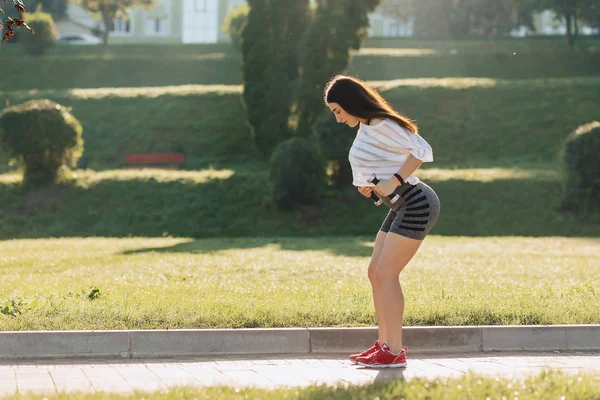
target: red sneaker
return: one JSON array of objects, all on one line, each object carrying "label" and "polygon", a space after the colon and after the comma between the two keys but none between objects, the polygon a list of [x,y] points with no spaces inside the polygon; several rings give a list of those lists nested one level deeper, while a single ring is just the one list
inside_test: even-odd
[{"label": "red sneaker", "polygon": [[406,353],[407,349],[405,346],[400,353],[396,355],[391,353],[388,345],[384,343],[379,350],[365,357],[359,357],[357,360],[357,364],[370,368],[393,368],[406,367],[407,363],[406,358]]},{"label": "red sneaker", "polygon": [[373,346],[367,350],[361,353],[357,354],[352,354],[350,357],[350,361],[354,364],[358,363],[357,362],[357,358],[367,356],[375,352],[381,348],[380,344],[379,344],[378,340],[376,340]]}]

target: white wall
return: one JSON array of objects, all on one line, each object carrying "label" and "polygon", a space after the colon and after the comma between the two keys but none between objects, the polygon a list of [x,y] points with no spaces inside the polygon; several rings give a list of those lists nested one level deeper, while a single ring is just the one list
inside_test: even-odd
[{"label": "white wall", "polygon": [[218,25],[218,18],[219,4],[218,0],[183,0],[182,43],[216,43],[218,39],[218,33],[220,28]]},{"label": "white wall", "polygon": [[370,27],[369,28],[369,35],[372,37],[405,37],[412,36],[413,32],[413,21],[404,21],[389,17],[377,12],[369,14]]}]

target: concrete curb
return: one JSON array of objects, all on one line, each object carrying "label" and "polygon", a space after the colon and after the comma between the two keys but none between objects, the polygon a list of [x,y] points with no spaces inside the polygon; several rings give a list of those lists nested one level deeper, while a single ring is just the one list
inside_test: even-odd
[{"label": "concrete curb", "polygon": [[[303,328],[163,330],[101,331],[34,331],[0,332],[0,360],[64,358],[134,358],[250,354],[283,354],[355,352],[370,347],[377,337],[377,327],[361,328]],[[412,353],[450,353],[522,350],[529,351],[567,350],[600,351],[600,325],[507,326],[425,327],[407,327],[403,328],[404,342]]]}]

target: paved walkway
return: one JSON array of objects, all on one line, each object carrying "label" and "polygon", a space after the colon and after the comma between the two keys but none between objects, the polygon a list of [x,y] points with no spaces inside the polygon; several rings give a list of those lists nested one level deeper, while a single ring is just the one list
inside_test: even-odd
[{"label": "paved walkway", "polygon": [[65,360],[9,362],[0,360],[0,396],[31,391],[37,394],[51,394],[57,391],[89,391],[130,392],[134,390],[154,391],[180,385],[191,385],[201,387],[215,385],[224,385],[236,387],[253,386],[267,388],[274,388],[286,386],[304,386],[312,384],[367,384],[377,380],[448,377],[455,377],[473,371],[479,374],[497,376],[522,376],[526,374],[537,374],[545,369],[557,369],[574,373],[578,372],[600,374],[600,353],[585,353],[532,352],[528,353],[483,353],[440,356],[409,355],[407,369],[380,370],[368,369],[350,364],[346,359],[347,355],[243,356],[204,357],[151,360],[91,360],[79,361]]}]

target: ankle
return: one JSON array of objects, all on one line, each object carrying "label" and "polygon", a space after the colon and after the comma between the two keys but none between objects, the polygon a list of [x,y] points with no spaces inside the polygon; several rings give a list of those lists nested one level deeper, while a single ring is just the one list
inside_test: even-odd
[{"label": "ankle", "polygon": [[384,343],[380,343],[380,346],[384,347],[384,344],[387,345],[388,349],[388,350],[391,354],[398,355],[402,352],[403,348],[402,344],[398,345],[400,346],[393,345],[384,342]]}]

